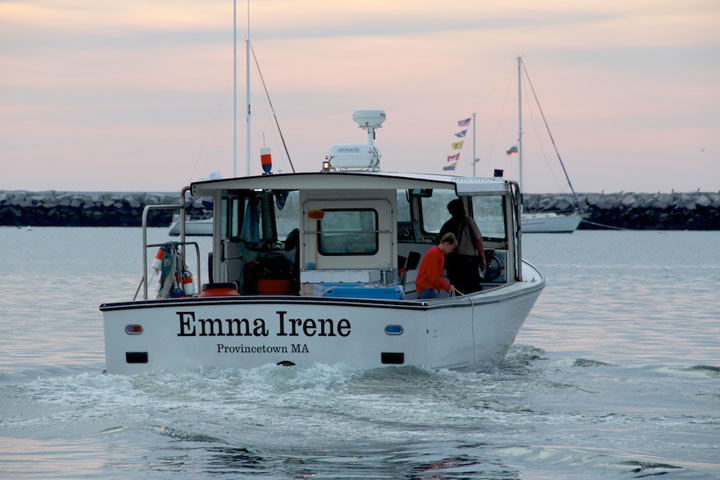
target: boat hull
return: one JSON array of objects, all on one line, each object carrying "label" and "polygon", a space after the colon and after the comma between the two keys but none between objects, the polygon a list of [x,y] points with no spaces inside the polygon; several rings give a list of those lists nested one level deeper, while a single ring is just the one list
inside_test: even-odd
[{"label": "boat hull", "polygon": [[427,301],[405,300],[379,300],[282,296],[272,297],[220,297],[103,304],[107,373],[131,374],[154,370],[202,367],[251,368],[267,364],[345,364],[360,368],[372,368],[391,365],[411,365],[435,368],[492,367],[502,361],[544,286],[540,273],[531,280],[468,296]]},{"label": "boat hull", "polygon": [[[188,219],[185,223],[185,234],[188,236],[213,236],[213,217],[208,218],[196,219]],[[170,226],[168,234],[171,236],[180,236],[180,224],[179,220],[176,216]]]},{"label": "boat hull", "polygon": [[541,213],[539,214],[523,214],[521,218],[522,220],[522,229],[523,233],[573,233],[577,228],[582,220],[582,216],[577,214],[566,215],[551,213]]}]

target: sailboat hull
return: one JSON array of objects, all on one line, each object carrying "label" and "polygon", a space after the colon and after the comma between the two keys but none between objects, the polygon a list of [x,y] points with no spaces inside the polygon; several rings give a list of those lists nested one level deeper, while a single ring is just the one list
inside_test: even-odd
[{"label": "sailboat hull", "polygon": [[[198,219],[187,219],[185,223],[185,234],[188,236],[213,236],[213,219],[211,215],[210,217]],[[169,236],[180,236],[180,222],[178,217],[175,216],[169,230]]]},{"label": "sailboat hull", "polygon": [[565,215],[553,213],[538,213],[534,214],[523,214],[521,218],[522,224],[522,229],[523,233],[573,233],[577,228],[582,220],[582,216],[578,214],[573,214]]}]

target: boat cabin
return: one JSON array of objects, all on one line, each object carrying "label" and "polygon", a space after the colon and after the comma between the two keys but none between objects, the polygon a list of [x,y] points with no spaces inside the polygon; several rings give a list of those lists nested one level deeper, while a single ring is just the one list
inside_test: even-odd
[{"label": "boat cabin", "polygon": [[209,257],[210,284],[233,284],[241,296],[258,295],[336,296],[363,298],[416,299],[414,281],[421,258],[428,249],[438,243],[437,235],[444,222],[450,218],[446,205],[455,198],[462,198],[467,214],[474,218],[483,236],[488,266],[483,275],[485,289],[500,286],[520,279],[520,249],[518,219],[518,193],[516,184],[497,178],[470,178],[439,175],[408,175],[391,173],[322,171],[315,173],[282,174],[197,182],[190,187],[193,196],[208,197],[214,200],[213,252]]}]

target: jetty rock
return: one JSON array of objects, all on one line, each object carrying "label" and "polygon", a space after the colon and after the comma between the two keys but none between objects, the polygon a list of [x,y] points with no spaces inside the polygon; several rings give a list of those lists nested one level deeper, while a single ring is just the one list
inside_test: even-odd
[{"label": "jetty rock", "polygon": [[[147,205],[174,204],[179,202],[179,194],[159,192],[91,192],[0,190],[0,226],[124,226],[137,227],[141,225],[143,208]],[[585,220],[580,225],[580,229],[621,228],[628,229],[675,230],[720,230],[720,192],[697,192],[646,193],[632,192],[602,193],[577,193],[577,202]],[[574,211],[576,199],[570,193],[552,193],[548,194],[523,194],[523,200],[525,212],[550,212],[560,213]],[[212,208],[212,200],[207,198],[194,198],[186,197],[186,210],[191,215],[198,215]],[[168,227],[172,218],[172,211],[152,211],[149,217],[149,225],[155,227]]]},{"label": "jetty rock", "polygon": [[632,192],[602,193],[578,193],[576,202],[572,194],[566,193],[544,194],[524,194],[524,208],[527,213],[543,212],[565,213],[573,210],[576,203],[583,216],[585,221],[580,224],[579,229],[598,229],[607,228],[669,230],[720,230],[720,192],[697,192],[648,193]]},{"label": "jetty rock", "polygon": [[[73,192],[45,191],[35,192],[20,190],[0,191],[0,226],[124,226],[137,227],[141,226],[143,209],[146,205],[171,204],[178,204],[180,199],[178,194],[151,192]],[[149,225],[155,227],[168,227],[171,221],[173,212],[168,210],[150,212],[148,219]],[[194,199],[186,204],[187,213],[191,215],[202,214],[212,203],[211,199]]]}]

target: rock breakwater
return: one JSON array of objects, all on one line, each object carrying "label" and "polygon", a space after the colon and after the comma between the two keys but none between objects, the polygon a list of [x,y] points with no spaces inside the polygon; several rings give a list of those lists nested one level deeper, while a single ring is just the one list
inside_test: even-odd
[{"label": "rock breakwater", "polygon": [[[48,191],[35,192],[23,191],[0,191],[0,225],[5,226],[127,226],[136,227],[141,226],[143,209],[146,205],[169,204],[179,203],[179,194],[136,192],[128,193],[106,192],[70,192]],[[169,226],[172,218],[172,211],[151,211],[148,217],[148,225],[158,227]],[[195,199],[186,205],[191,215],[202,213],[204,206],[203,199]]]},{"label": "rock breakwater", "polygon": [[[143,208],[147,205],[179,203],[178,194],[138,192],[122,193],[114,192],[0,191],[0,226],[140,226]],[[607,228],[665,230],[720,230],[720,193],[697,192],[687,193],[644,193],[621,192],[617,193],[595,193],[577,194],[586,220],[580,224],[580,229],[598,229]],[[572,210],[574,203],[571,194],[526,194],[524,198],[526,212],[562,212]],[[173,213],[169,211],[152,211],[149,217],[149,226],[168,227]],[[207,199],[191,199],[186,204],[190,215],[201,214],[210,204]]]},{"label": "rock breakwater", "polygon": [[[595,229],[612,228],[646,230],[720,230],[720,193],[699,192],[685,193],[646,193],[621,192],[617,193],[593,193],[577,194],[585,220],[580,224],[579,229]],[[574,201],[571,194],[526,194],[524,199],[526,212],[565,212],[573,209]]]}]

